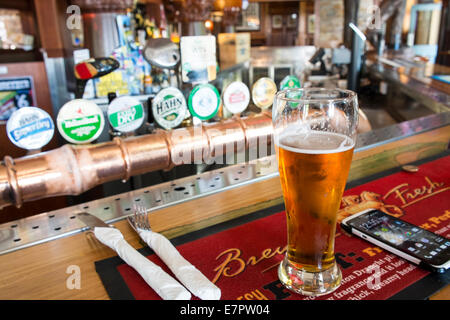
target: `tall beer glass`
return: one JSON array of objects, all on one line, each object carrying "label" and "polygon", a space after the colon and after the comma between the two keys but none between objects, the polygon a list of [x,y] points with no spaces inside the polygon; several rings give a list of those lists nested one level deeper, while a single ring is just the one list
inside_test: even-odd
[{"label": "tall beer glass", "polygon": [[341,272],[335,261],[334,252],[334,240],[337,214],[349,171],[355,143],[358,118],[358,105],[356,93],[348,90],[311,88],[288,90],[277,92],[273,106],[274,139],[286,211],[288,243],[287,253],[278,270],[279,279],[288,288],[301,294],[318,296],[332,292],[341,284]]}]

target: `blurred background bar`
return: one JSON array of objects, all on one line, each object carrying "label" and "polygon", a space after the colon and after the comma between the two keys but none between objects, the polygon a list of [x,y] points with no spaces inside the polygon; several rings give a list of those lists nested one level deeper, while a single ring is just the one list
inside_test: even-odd
[{"label": "blurred background bar", "polygon": [[[250,160],[251,143],[270,148],[265,156],[270,156],[271,110],[260,105],[256,96],[262,93],[254,84],[262,78],[277,85],[277,91],[287,87],[286,77],[294,77],[302,87],[346,88],[357,91],[361,110],[360,147],[367,148],[388,141],[405,138],[404,127],[412,136],[424,130],[442,130],[436,149],[428,149],[426,155],[447,149],[449,136],[450,80],[450,24],[449,1],[388,0],[304,0],[300,1],[240,0],[0,0],[0,157],[1,223],[82,204],[92,201],[199,175]],[[61,108],[77,96],[97,104],[104,116],[104,124],[98,137],[88,145],[76,146],[69,144],[57,128]],[[38,150],[19,149],[8,137],[6,126],[9,118],[19,108],[35,106],[47,112],[55,124],[55,133],[50,142]],[[101,177],[90,180],[86,187],[71,186],[70,191],[38,189],[43,178],[55,173],[48,163],[52,157],[65,161],[76,159],[79,168],[88,168],[92,163],[83,162],[83,150],[88,150]],[[142,104],[144,121],[137,130],[124,132],[109,121],[111,101],[120,96],[130,96]],[[187,101],[176,109],[181,113],[179,124],[165,128],[154,108],[166,88],[178,89]],[[224,160],[176,163],[166,159],[176,151],[203,152],[222,143],[234,143],[233,152],[226,155],[217,151],[210,156]],[[216,87],[220,101],[217,110],[212,108],[207,116],[199,118],[191,98],[206,83]],[[244,111],[233,113],[223,100],[225,90],[232,82],[243,82],[252,96]],[[177,140],[177,134],[192,133],[199,129],[204,135],[187,140]],[[243,93],[232,96],[239,100]],[[214,137],[213,129],[221,134]],[[419,158],[425,156],[416,150]],[[110,152],[106,157],[100,152]]]}]

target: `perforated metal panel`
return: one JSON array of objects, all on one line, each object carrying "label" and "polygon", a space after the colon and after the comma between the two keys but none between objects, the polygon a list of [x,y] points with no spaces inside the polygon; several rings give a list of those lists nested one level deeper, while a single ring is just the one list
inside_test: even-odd
[{"label": "perforated metal panel", "polygon": [[112,223],[123,219],[133,213],[133,204],[139,204],[155,210],[219,192],[229,189],[269,178],[278,175],[275,157],[271,156],[244,164],[240,164],[161,184],[109,197],[22,219],[0,225],[0,255],[5,253],[80,232],[88,228],[76,217],[76,213],[84,211],[94,215],[107,223]]}]

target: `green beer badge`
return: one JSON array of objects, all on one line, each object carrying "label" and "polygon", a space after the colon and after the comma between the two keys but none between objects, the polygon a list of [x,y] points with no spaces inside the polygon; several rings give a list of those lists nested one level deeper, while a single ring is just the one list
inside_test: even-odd
[{"label": "green beer badge", "polygon": [[[294,89],[299,88],[301,87],[300,82],[300,81],[296,76],[292,75],[287,75],[280,83],[280,90]],[[286,94],[286,98],[295,99],[299,99],[303,96],[301,91],[297,91],[293,90],[295,91],[288,91]],[[295,102],[289,102],[290,107],[293,109],[297,108],[299,104]]]},{"label": "green beer badge", "polygon": [[176,127],[181,124],[185,117],[187,110],[186,101],[182,92],[176,88],[170,87],[160,91],[153,100],[152,106],[152,110],[155,121],[162,127],[165,129],[171,129]]},{"label": "green beer badge", "polygon": [[202,120],[208,120],[214,117],[217,113],[219,109],[220,101],[220,96],[218,90],[213,86],[209,84],[202,84],[196,86],[192,91],[189,97],[188,103],[189,109],[192,115]]},{"label": "green beer badge", "polygon": [[287,75],[280,83],[280,90],[288,89],[293,88],[300,88],[300,81],[296,76],[292,75]]},{"label": "green beer badge", "polygon": [[114,99],[108,107],[108,118],[111,125],[115,130],[122,132],[131,132],[136,130],[143,124],[144,120],[144,110],[142,105],[137,99],[127,96],[122,96]]},{"label": "green beer badge", "polygon": [[100,135],[104,127],[104,117],[102,111],[94,102],[82,99],[75,99],[63,105],[58,114],[57,123],[58,130],[64,139],[71,143],[79,144],[88,143],[98,138]]}]

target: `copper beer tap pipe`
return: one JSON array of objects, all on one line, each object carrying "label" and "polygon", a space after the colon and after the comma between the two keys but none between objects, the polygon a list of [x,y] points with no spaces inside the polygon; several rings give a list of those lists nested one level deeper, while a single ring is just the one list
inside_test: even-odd
[{"label": "copper beer tap pipe", "polygon": [[115,180],[127,180],[132,176],[158,170],[166,170],[181,164],[198,163],[222,156],[227,152],[242,150],[258,143],[270,143],[273,131],[271,116],[268,112],[243,118],[235,117],[215,123],[201,125],[203,126],[181,128],[169,131],[159,130],[151,134],[126,138],[122,139],[117,137],[112,141],[90,145],[75,145],[67,144],[57,149],[37,154],[14,159],[6,155],[0,166],[0,209],[9,205],[21,206],[25,202],[50,197],[66,195],[78,195],[98,185]]}]

